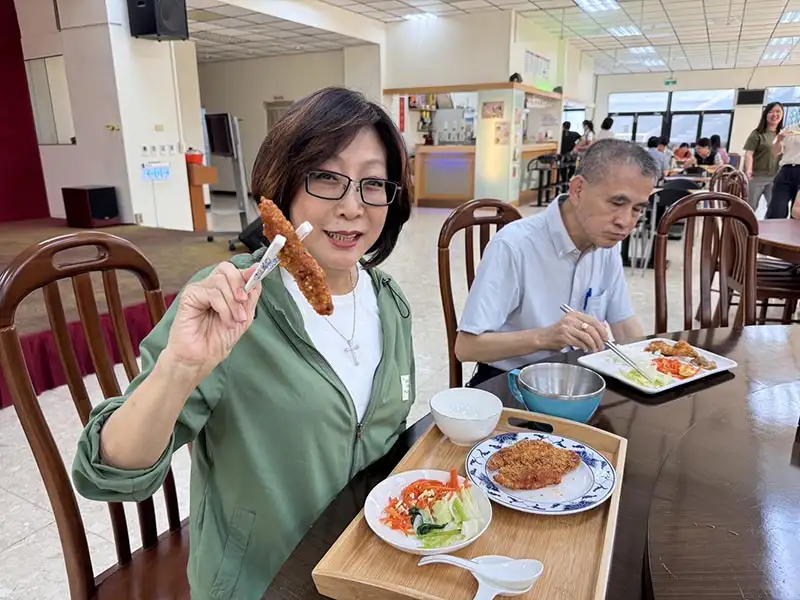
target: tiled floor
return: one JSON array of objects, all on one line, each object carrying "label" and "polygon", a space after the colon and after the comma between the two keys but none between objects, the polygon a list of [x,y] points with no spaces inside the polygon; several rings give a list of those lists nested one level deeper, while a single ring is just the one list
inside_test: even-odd
[{"label": "tiled floor", "polygon": [[[36,466],[13,409],[0,410],[0,504],[3,510],[0,529],[0,600],[66,600],[68,596],[64,564],[53,514]],[[417,401],[412,410],[412,421],[428,413],[428,401],[432,394],[448,386],[446,341],[439,291],[435,248],[439,230],[449,211],[420,209],[407,227],[395,253],[385,267],[399,282],[409,298],[414,311],[415,348],[417,355]],[[67,466],[71,464],[80,427],[67,388],[61,388],[41,395],[41,404]],[[114,562],[114,550],[110,522],[104,505],[79,499],[96,574]],[[628,278],[633,302],[646,332],[651,332],[654,326],[653,273],[649,271],[642,276],[640,272]],[[669,276],[669,290],[675,306],[670,323],[673,329],[680,329],[680,289],[682,273],[678,243],[672,243],[669,254],[672,260]],[[187,515],[188,498],[189,458],[185,448],[176,455],[173,463],[181,502],[182,517]],[[453,268],[456,308],[460,312],[466,293],[463,266],[463,243],[453,245]],[[95,401],[102,396],[94,377],[87,377],[87,387]],[[135,510],[129,510],[129,528],[135,539],[138,533]],[[526,208],[524,212],[529,215],[535,210]],[[163,526],[165,519],[162,513],[159,521]]]}]

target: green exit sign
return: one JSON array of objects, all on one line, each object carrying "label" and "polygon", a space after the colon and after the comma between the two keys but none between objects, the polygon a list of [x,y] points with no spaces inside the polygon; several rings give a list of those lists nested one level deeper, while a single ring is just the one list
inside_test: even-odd
[{"label": "green exit sign", "polygon": [[672,78],[664,80],[664,85],[667,86],[674,86],[677,84],[677,80],[673,78]]}]

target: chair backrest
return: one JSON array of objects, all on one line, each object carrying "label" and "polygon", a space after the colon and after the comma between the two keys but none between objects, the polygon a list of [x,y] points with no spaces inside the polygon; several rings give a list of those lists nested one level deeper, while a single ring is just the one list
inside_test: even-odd
[{"label": "chair backrest", "polygon": [[741,160],[741,155],[737,153],[729,153],[729,164],[735,168],[739,168]]},{"label": "chair backrest", "polygon": [[728,164],[721,167],[715,171],[709,183],[709,190],[712,191],[730,194],[741,198],[746,201],[748,198],[748,180],[744,173]]},{"label": "chair backrest", "polygon": [[[84,525],[68,474],[49,426],[38,403],[14,321],[16,310],[22,301],[37,290],[42,289],[50,325],[73,400],[82,425],[87,424],[92,407],[70,337],[59,285],[59,280],[71,280],[82,328],[99,384],[105,398],[119,396],[121,392],[102,326],[91,274],[100,273],[116,344],[129,382],[139,373],[134,349],[124,315],[116,271],[126,271],[136,276],[142,285],[150,318],[154,326],[165,314],[165,303],[155,269],[143,254],[129,241],[107,233],[84,231],[46,240],[30,247],[13,259],[0,274],[0,361],[21,425],[31,447],[53,509],[64,555],[71,598],[94,598],[95,580]],[[118,561],[122,565],[131,560],[131,546],[123,504],[109,503]],[[137,504],[142,543],[145,548],[156,545],[158,536],[153,500],[151,498]],[[170,470],[164,485],[169,527],[172,531],[180,530],[180,518],[174,480]],[[75,262],[65,260],[75,252],[87,254],[94,249],[95,257]]]},{"label": "chair backrest", "polygon": [[[728,326],[730,305],[727,290],[732,287],[727,277],[734,275],[740,288],[744,325],[755,324],[756,304],[756,259],[758,239],[758,221],[748,203],[733,195],[715,192],[702,192],[685,197],[668,208],[658,226],[655,244],[656,333],[665,333],[668,329],[666,271],[668,233],[675,223],[685,221],[683,268],[684,331],[693,329],[694,314],[693,305],[693,259],[695,228],[698,222],[701,230],[700,253],[700,295],[699,312],[700,328]],[[712,316],[711,287],[718,263],[720,297],[718,314]]]},{"label": "chair backrest", "polygon": [[520,213],[511,205],[503,201],[494,199],[475,199],[460,206],[451,213],[441,228],[438,241],[438,259],[439,281],[447,335],[450,374],[449,379],[450,387],[459,387],[463,385],[463,372],[461,363],[455,355],[455,343],[458,325],[453,296],[453,290],[450,263],[450,242],[457,233],[464,230],[465,240],[465,253],[467,288],[471,288],[475,275],[475,251],[474,228],[479,230],[479,256],[482,257],[492,234],[492,226],[497,232],[504,226],[521,218]]}]

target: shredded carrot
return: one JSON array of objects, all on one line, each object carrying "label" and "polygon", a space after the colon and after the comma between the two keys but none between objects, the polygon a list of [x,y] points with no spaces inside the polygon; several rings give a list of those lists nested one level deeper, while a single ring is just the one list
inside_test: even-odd
[{"label": "shredded carrot", "polygon": [[676,358],[657,358],[653,361],[658,371],[672,376],[682,380],[692,377],[697,374],[699,368],[693,366],[685,363]]},{"label": "shredded carrot", "polygon": [[403,490],[398,498],[391,498],[380,521],[392,529],[405,532],[410,535],[414,533],[411,512],[412,507],[421,510],[431,508],[433,504],[453,493],[457,493],[471,485],[467,478],[463,485],[459,483],[457,471],[453,468],[450,473],[450,478],[448,482],[444,482],[436,480],[420,479],[410,484]]}]

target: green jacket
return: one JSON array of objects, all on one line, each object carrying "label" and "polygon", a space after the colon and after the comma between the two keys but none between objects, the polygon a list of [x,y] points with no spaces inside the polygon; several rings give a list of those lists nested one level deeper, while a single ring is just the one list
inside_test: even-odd
[{"label": "green jacket", "polygon": [[[190,494],[190,557],[188,571],[193,600],[258,600],[299,541],[329,503],[357,472],[387,453],[405,427],[405,421],[415,397],[415,371],[409,306],[394,280],[378,270],[369,271],[376,292],[382,326],[383,352],[374,380],[371,400],[361,424],[357,423],[354,405],[344,385],[307,336],[299,310],[283,285],[277,268],[265,279],[255,321],[230,354],[191,395],[177,421],[171,443],[160,460],[149,469],[128,471],[105,466],[99,457],[99,433],[105,421],[148,374],[165,345],[179,303],[176,299],[164,318],[141,344],[143,373],[131,383],[124,397],[110,399],[95,408],[79,442],[73,468],[74,484],[81,495],[98,501],[137,501],[151,496],[163,483],[174,451],[193,440]],[[233,262],[242,269],[259,260],[262,252],[234,257]],[[193,281],[206,277],[212,269],[200,271]]]}]

